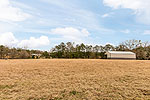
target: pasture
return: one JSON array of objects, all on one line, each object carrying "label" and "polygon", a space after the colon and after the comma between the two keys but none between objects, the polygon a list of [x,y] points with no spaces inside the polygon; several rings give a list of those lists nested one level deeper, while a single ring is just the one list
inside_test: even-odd
[{"label": "pasture", "polygon": [[80,59],[68,60],[63,59],[41,60],[42,59],[36,60],[32,60],[29,59],[25,60],[0,60],[0,100],[150,100],[150,61],[123,60],[84,60]]}]

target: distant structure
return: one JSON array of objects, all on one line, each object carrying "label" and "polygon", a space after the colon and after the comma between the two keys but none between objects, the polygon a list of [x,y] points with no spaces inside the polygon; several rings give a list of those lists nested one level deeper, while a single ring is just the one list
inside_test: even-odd
[{"label": "distant structure", "polygon": [[31,58],[34,59],[39,59],[41,56],[41,54],[31,54]]},{"label": "distant structure", "polygon": [[107,53],[106,51],[107,59],[130,59],[135,60],[136,58],[136,54],[132,52],[128,51],[108,51]]}]

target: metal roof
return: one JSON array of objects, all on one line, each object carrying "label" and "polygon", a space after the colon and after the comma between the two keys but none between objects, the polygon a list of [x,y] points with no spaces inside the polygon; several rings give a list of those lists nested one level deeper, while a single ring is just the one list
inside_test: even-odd
[{"label": "metal roof", "polygon": [[42,54],[30,54],[33,56],[40,56]]},{"label": "metal roof", "polygon": [[115,54],[135,54],[135,53],[128,51],[108,51],[108,53]]}]

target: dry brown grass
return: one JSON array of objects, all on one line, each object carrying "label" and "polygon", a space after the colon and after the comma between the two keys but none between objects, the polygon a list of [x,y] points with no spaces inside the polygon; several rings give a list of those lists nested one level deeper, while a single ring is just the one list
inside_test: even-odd
[{"label": "dry brown grass", "polygon": [[64,59],[58,60],[53,60],[0,60],[0,100],[146,100],[150,99],[150,61],[138,61],[130,60],[132,61],[124,60],[62,60]]}]

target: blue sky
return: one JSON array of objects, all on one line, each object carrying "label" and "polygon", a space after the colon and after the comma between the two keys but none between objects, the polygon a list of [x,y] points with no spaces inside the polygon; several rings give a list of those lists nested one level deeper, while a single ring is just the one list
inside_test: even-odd
[{"label": "blue sky", "polygon": [[49,50],[52,47],[61,42],[65,42],[69,41],[79,43],[83,43],[95,45],[104,45],[110,43],[116,45],[126,40],[132,39],[136,39],[145,41],[149,41],[150,35],[150,0],[35,0],[0,0],[0,45],[7,45],[11,47],[19,47],[31,49]]}]

